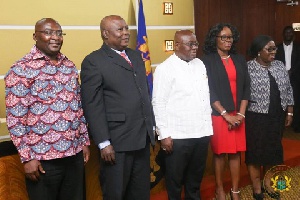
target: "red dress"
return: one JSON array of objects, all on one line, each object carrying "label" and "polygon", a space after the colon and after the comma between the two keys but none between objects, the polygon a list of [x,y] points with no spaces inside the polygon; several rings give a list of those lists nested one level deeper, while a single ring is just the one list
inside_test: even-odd
[{"label": "red dress", "polygon": [[[236,153],[240,151],[245,151],[246,149],[245,129],[245,125],[244,121],[240,126],[229,131],[228,128],[228,124],[222,116],[212,116],[212,121],[214,134],[211,138],[211,146],[212,150],[215,154],[228,153]],[[236,72],[234,64],[231,58],[228,58],[228,64],[226,60],[222,60],[226,70],[229,80],[232,94],[234,101],[236,107],[236,97],[237,93],[236,88]],[[228,113],[231,115],[235,115],[236,111]],[[221,104],[222,106],[222,101]]]}]

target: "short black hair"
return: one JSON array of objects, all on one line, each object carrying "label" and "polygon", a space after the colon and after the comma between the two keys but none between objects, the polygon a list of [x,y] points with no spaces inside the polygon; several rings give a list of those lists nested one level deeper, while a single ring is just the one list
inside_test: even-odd
[{"label": "short black hair", "polygon": [[286,31],[290,29],[294,31],[293,27],[291,26],[285,26],[283,30],[283,35],[285,32]]},{"label": "short black hair", "polygon": [[203,49],[204,54],[207,54],[217,52],[217,44],[216,39],[218,35],[223,29],[224,27],[228,27],[231,30],[233,38],[233,42],[230,51],[229,49],[229,53],[236,53],[236,48],[235,44],[238,42],[240,34],[239,33],[235,27],[228,23],[219,23],[212,27],[211,27],[206,36]]},{"label": "short black hair", "polygon": [[267,35],[260,35],[256,36],[253,40],[249,49],[248,48],[248,53],[250,57],[255,58],[258,56],[258,52],[262,50],[266,45],[267,44],[271,41],[273,41],[272,37],[271,37]]}]

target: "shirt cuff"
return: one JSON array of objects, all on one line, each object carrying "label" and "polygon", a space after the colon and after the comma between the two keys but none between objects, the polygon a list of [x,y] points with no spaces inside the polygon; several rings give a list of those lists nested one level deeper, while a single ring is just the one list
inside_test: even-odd
[{"label": "shirt cuff", "polygon": [[171,136],[171,135],[168,134],[169,131],[165,129],[164,130],[160,129],[158,131],[158,140],[162,140]]},{"label": "shirt cuff", "polygon": [[106,147],[111,144],[109,140],[105,140],[105,141],[98,144],[98,148],[101,150],[105,148]]}]

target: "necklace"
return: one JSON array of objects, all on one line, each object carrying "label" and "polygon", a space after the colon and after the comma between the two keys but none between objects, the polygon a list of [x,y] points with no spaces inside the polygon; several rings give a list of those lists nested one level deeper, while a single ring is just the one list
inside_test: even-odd
[{"label": "necklace", "polygon": [[255,61],[263,68],[268,69],[270,66],[270,64],[267,64],[265,65],[258,61],[257,57]]},{"label": "necklace", "polygon": [[230,55],[229,55],[225,57],[221,57],[221,59],[226,59],[230,58]]}]

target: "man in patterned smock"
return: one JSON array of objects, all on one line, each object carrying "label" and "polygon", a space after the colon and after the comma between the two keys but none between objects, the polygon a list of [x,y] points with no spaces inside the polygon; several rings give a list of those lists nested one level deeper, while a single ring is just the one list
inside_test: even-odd
[{"label": "man in patterned smock", "polygon": [[58,22],[50,18],[45,18],[38,21],[35,26],[35,33],[33,33],[33,38],[36,43],[28,54],[14,64],[8,72],[5,78],[6,91],[7,123],[8,129],[12,140],[17,149],[24,167],[26,179],[26,185],[30,200],[39,200],[43,199],[52,200],[83,200],[84,164],[89,160],[89,140],[85,120],[81,106],[80,93],[80,87],[78,81],[78,75],[75,64],[59,51],[63,43],[63,33],[61,27]]}]

